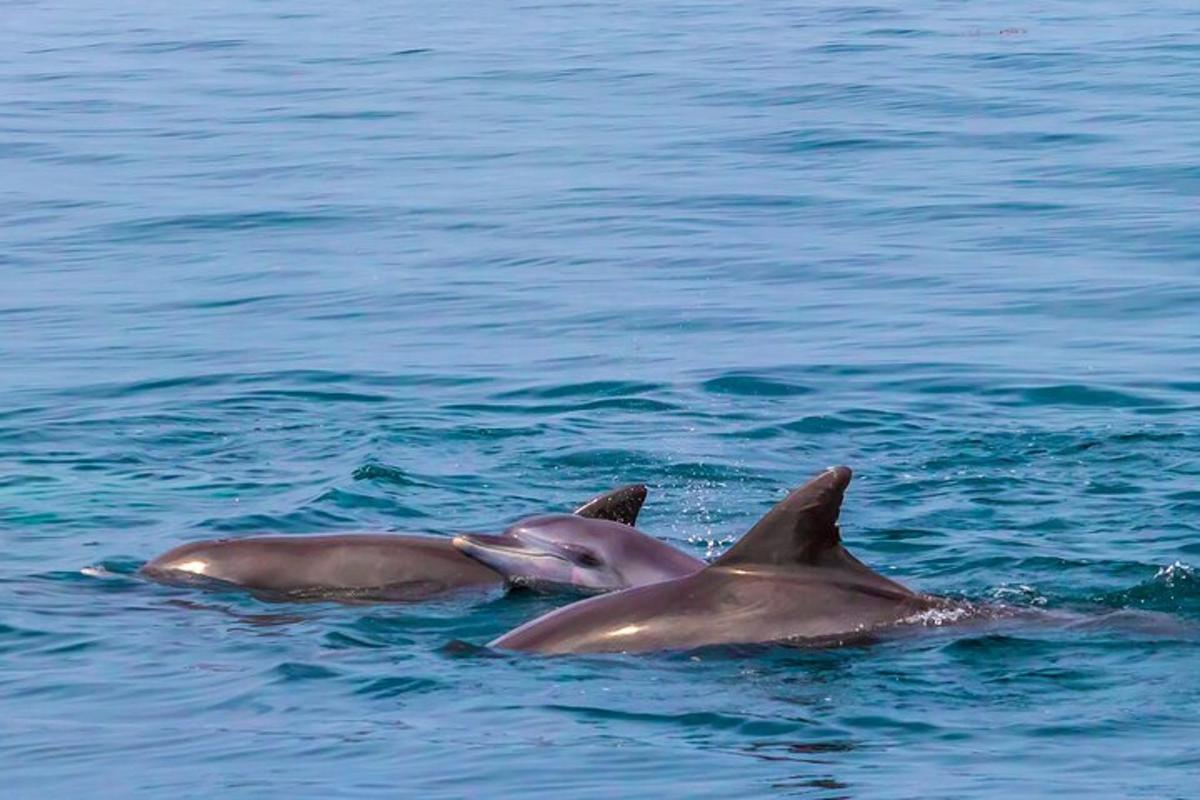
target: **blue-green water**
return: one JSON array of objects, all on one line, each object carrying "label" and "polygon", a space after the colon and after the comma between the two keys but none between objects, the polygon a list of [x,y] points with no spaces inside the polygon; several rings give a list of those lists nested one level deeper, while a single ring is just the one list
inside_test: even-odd
[{"label": "blue-green water", "polygon": [[[1200,624],[1200,281],[1200,14],[1191,3],[1110,2],[841,4],[772,2],[306,4],[292,0],[182,4],[90,3],[0,2],[0,766],[11,797],[299,798],[716,796],[837,798],[1190,797],[1200,772],[1200,644],[1186,629]],[[589,658],[495,657],[471,648],[556,604],[534,596],[401,607],[282,605],[147,585],[131,574],[142,561],[184,540],[259,532],[483,530],[530,512],[564,508],[621,481],[652,484],[644,528],[700,555],[721,549],[791,486],[840,461],[857,469],[842,520],[847,543],[870,564],[923,590],[1085,614],[1095,625],[956,629],[846,650]],[[1133,624],[1145,610],[1166,613],[1183,632]]]}]

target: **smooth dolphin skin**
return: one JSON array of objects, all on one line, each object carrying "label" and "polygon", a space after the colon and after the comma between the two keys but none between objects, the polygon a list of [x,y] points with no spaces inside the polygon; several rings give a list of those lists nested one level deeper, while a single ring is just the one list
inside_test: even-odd
[{"label": "smooth dolphin skin", "polygon": [[[224,588],[243,588],[265,599],[291,600],[322,599],[353,602],[421,600],[459,592],[484,592],[504,590],[508,582],[502,574],[456,549],[448,538],[391,534],[341,534],[297,536],[265,536],[196,542],[177,547],[145,564],[139,572],[147,578],[166,584]],[[621,521],[635,521],[647,494],[642,484],[617,488],[584,504],[572,515],[562,515],[564,531],[574,524],[585,528],[597,522],[621,526]]]},{"label": "smooth dolphin skin", "polygon": [[685,650],[714,645],[789,642],[834,643],[864,636],[932,609],[946,607],[949,601],[919,594],[868,569],[841,545],[837,521],[843,495],[852,477],[849,467],[835,467],[823,473],[786,497],[710,567],[688,576],[579,601],[534,620],[491,642],[493,648],[551,654]]},{"label": "smooth dolphin skin", "polygon": [[197,542],[180,546],[147,563],[140,571],[143,576],[162,583],[216,588],[241,587],[265,599],[293,600],[308,599],[334,599],[346,601],[400,601],[424,599],[457,591],[486,591],[503,589],[504,577],[474,560],[464,558],[445,540],[430,536],[414,536],[394,534],[343,534],[339,535],[267,536]]},{"label": "smooth dolphin skin", "polygon": [[458,550],[503,574],[511,584],[549,592],[572,591],[594,593],[613,591],[686,576],[703,569],[706,563],[626,524],[600,519],[581,520],[569,515],[544,515],[521,520],[499,535],[465,534],[454,537],[453,544]]}]

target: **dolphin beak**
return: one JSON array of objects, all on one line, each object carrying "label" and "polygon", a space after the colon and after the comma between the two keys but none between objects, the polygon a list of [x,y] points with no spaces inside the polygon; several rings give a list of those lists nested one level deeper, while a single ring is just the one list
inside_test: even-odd
[{"label": "dolphin beak", "polygon": [[532,548],[515,536],[504,534],[499,535],[474,533],[456,535],[452,539],[452,545],[462,553],[485,563],[489,563],[499,557],[523,557],[539,555],[538,551]]},{"label": "dolphin beak", "polygon": [[550,588],[556,591],[583,589],[573,575],[574,566],[568,555],[554,542],[506,532],[500,535],[468,533],[456,535],[451,539],[453,547],[461,553],[500,573],[511,586],[519,586],[540,590]]},{"label": "dolphin beak", "polygon": [[534,562],[546,559],[561,560],[561,556],[550,548],[527,542],[520,538],[509,534],[498,535],[474,533],[458,534],[452,538],[452,544],[459,552],[502,572],[513,570],[520,572],[527,570]]},{"label": "dolphin beak", "polygon": [[519,542],[514,538],[501,535],[481,534],[472,533],[455,535],[452,539],[452,545],[461,552],[468,555],[474,556],[478,553],[495,549],[508,550],[519,549]]}]

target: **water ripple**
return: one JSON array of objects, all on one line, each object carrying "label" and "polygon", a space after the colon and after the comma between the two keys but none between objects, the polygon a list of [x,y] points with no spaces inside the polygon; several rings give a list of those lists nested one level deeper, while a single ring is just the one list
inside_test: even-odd
[{"label": "water ripple", "polygon": [[[7,4],[0,60],[0,262],[8,279],[0,306],[0,708],[5,788],[16,796],[72,796],[102,788],[117,796],[451,797],[490,794],[869,797],[1178,796],[1195,771],[1200,465],[1197,301],[1196,12],[1179,4],[954,6],[817,3],[538,3],[459,10],[434,3],[263,7],[219,1],[191,8]],[[921,627],[866,645],[828,650],[760,646],[651,657],[533,659],[488,651],[486,642],[562,602],[530,591],[398,608],[290,602],[148,584],[136,572],[149,557],[188,540],[267,533],[487,530],[530,513],[567,510],[617,483],[648,482],[643,529],[699,556],[715,557],[805,476],[834,462],[856,468],[840,524],[847,547],[886,576],[1017,616]]]}]

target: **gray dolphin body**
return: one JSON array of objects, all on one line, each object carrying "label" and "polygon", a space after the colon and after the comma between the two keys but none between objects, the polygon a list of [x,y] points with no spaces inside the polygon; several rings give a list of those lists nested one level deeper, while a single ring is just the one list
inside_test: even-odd
[{"label": "gray dolphin body", "polygon": [[582,521],[570,515],[544,515],[521,520],[499,535],[465,534],[454,537],[453,544],[457,549],[503,574],[511,584],[543,591],[594,593],[620,590],[690,575],[706,567],[706,562],[685,553],[627,524],[601,518]]},{"label": "gray dolphin body", "polygon": [[852,475],[847,467],[832,468],[791,493],[711,566],[687,576],[576,602],[532,621],[491,642],[491,648],[546,653],[631,652],[690,649],[713,645],[771,642],[835,642],[862,637],[925,612],[949,606],[949,601],[916,593],[868,568],[841,545],[837,522],[843,495]]},{"label": "gray dolphin body", "polygon": [[[243,588],[267,600],[328,599],[346,601],[415,601],[458,592],[485,592],[502,590],[508,582],[503,574],[458,551],[447,538],[393,534],[340,534],[301,536],[266,536],[196,542],[177,547],[145,564],[139,572],[147,578],[167,584]],[[561,515],[560,529],[570,532],[573,524],[585,530],[593,524],[633,525],[645,499],[647,490],[640,484],[620,488],[594,498],[570,515]]]},{"label": "gray dolphin body", "polygon": [[298,536],[265,536],[196,542],[175,548],[142,566],[141,575],[161,583],[219,588],[236,587],[246,589],[265,599],[295,600],[306,599],[335,599],[347,601],[400,601],[424,599],[457,591],[478,591],[499,590],[505,585],[502,575],[460,554],[444,538],[390,534],[343,534]]}]

